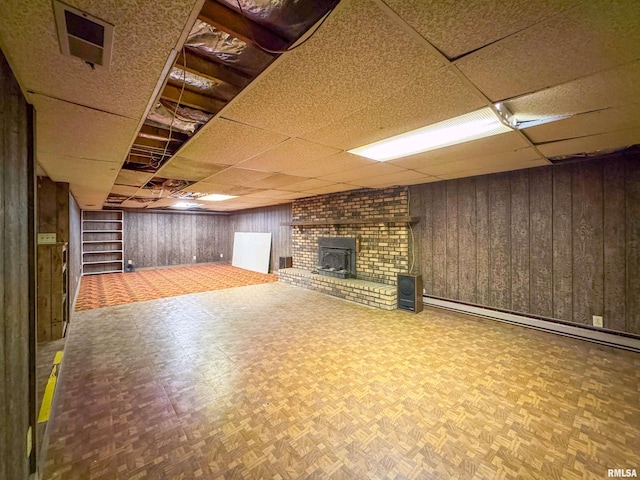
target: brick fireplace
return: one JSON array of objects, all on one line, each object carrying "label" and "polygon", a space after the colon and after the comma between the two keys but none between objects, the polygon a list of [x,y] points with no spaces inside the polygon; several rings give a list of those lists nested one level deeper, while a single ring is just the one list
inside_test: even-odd
[{"label": "brick fireplace", "polygon": [[[407,186],[383,189],[367,189],[319,196],[294,201],[292,208],[293,269],[280,275],[283,281],[323,291],[341,297],[384,308],[395,308],[395,287],[397,274],[408,272],[410,260],[410,239]],[[317,279],[320,275],[311,276],[311,272],[323,273],[321,269],[329,271],[325,275],[332,278]]]}]

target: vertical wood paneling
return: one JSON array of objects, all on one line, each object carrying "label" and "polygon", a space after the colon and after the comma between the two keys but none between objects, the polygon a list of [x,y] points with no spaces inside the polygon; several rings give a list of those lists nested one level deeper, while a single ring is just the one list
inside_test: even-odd
[{"label": "vertical wood paneling", "polygon": [[560,165],[552,169],[553,179],[553,304],[553,317],[562,320],[573,321],[573,284],[572,223],[572,165]]},{"label": "vertical wood paneling", "polygon": [[420,245],[420,255],[421,263],[417,264],[417,270],[422,272],[423,278],[423,287],[429,295],[433,294],[433,249],[432,245],[433,235],[433,183],[423,185],[416,189],[412,189],[412,198],[414,194],[419,195],[418,208],[412,211],[412,215],[422,215],[417,227],[420,231],[416,240],[416,244]]},{"label": "vertical wood paneling", "polygon": [[175,265],[187,265],[195,263],[206,263],[220,261],[220,252],[224,255],[223,261],[230,259],[231,217],[206,214],[189,214],[158,212],[146,213],[126,211],[124,229],[125,241],[125,260],[131,259],[137,267],[149,267]]},{"label": "vertical wood paneling", "polygon": [[56,183],[47,177],[38,177],[38,233],[57,233],[56,194]]},{"label": "vertical wood paneling", "polygon": [[447,215],[446,220],[447,224],[446,241],[446,298],[458,298],[459,292],[458,245],[458,181],[457,181],[446,182],[446,207]]},{"label": "vertical wood paneling", "polygon": [[552,216],[552,169],[546,168],[537,168],[529,170],[530,192],[530,263],[530,313],[547,317],[553,317],[553,293]]},{"label": "vertical wood paneling", "polygon": [[592,315],[603,315],[603,229],[602,164],[598,162],[582,162],[574,165],[575,170],[572,178],[573,194],[572,210],[573,240],[573,321],[577,323],[592,324]]},{"label": "vertical wood paneling", "polygon": [[279,256],[292,256],[292,229],[288,226],[281,226],[280,223],[290,221],[292,217],[291,204],[285,204],[269,207],[265,207],[236,212],[231,216],[231,232],[230,241],[233,242],[233,234],[236,232],[260,232],[272,234],[271,265],[271,270],[277,270],[279,265]]},{"label": "vertical wood paneling", "polygon": [[81,240],[82,236],[81,229],[81,212],[75,198],[69,193],[69,243],[68,247],[69,253],[68,257],[69,279],[69,304],[71,307],[74,305],[76,293],[77,293],[79,280],[82,272],[82,247]]},{"label": "vertical wood paneling", "polygon": [[490,213],[489,220],[490,254],[491,258],[490,271],[490,305],[500,308],[511,309],[511,281],[510,252],[510,198],[509,177],[505,174],[497,174],[489,177],[489,195]]},{"label": "vertical wood paneling", "polygon": [[459,223],[458,234],[459,246],[458,250],[459,254],[459,299],[466,302],[476,303],[476,287],[477,279],[476,256],[476,247],[477,243],[476,232],[476,199],[475,178],[467,178],[459,181],[458,200],[458,217]]},{"label": "vertical wood paneling", "polygon": [[605,163],[603,172],[604,216],[604,326],[611,329],[623,331],[626,326],[625,294],[626,288],[626,281],[625,214],[625,191],[621,188],[625,183],[625,167],[624,160],[617,160]]},{"label": "vertical wood paneling", "polygon": [[4,57],[0,51],[0,166],[2,173],[0,184],[0,294],[4,300],[0,304],[0,411],[0,478],[15,479],[26,479],[29,475],[29,463],[25,448],[27,432],[36,393],[30,391],[29,349],[30,343],[29,304],[30,300],[29,253],[33,247],[29,244],[29,205],[31,200],[28,196],[29,186],[29,166],[27,116],[27,106],[19,87]]},{"label": "vertical wood paneling", "polygon": [[446,187],[445,182],[434,183],[433,194],[432,224],[433,226],[433,255],[432,259],[433,271],[433,291],[435,296],[446,297],[447,288],[446,283],[447,264],[446,260],[447,234]]},{"label": "vertical wood paneling", "polygon": [[625,331],[632,333],[640,334],[640,208],[640,160],[636,158],[629,158],[626,162],[625,182],[626,192],[625,204],[626,230],[626,244],[625,248],[626,262],[626,326]]},{"label": "vertical wood paneling", "polygon": [[476,303],[483,305],[490,305],[489,286],[490,252],[489,219],[489,200],[488,179],[487,175],[475,178],[476,200],[476,215],[477,243],[476,247],[477,263],[477,282]]},{"label": "vertical wood paneling", "polygon": [[530,218],[529,205],[529,175],[527,170],[510,172],[511,210],[511,244],[510,248],[511,254],[511,309],[518,312],[530,312],[530,278],[529,243],[530,237],[529,222]]},{"label": "vertical wood paneling", "polygon": [[56,219],[56,231],[58,239],[56,240],[59,242],[69,242],[69,183],[57,183],[55,193]]}]

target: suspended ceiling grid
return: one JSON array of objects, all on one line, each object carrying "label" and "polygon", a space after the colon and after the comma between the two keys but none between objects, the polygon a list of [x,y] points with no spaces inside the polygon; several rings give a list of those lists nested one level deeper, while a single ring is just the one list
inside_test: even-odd
[{"label": "suspended ceiling grid", "polygon": [[[180,148],[155,176],[193,182],[185,190],[207,193],[228,193],[239,197],[222,202],[201,202],[204,209],[231,210],[280,203],[305,196],[359,188],[426,182],[549,164],[548,157],[569,156],[621,148],[640,142],[640,3],[627,1],[479,1],[461,8],[459,1],[343,0],[314,36],[302,47],[284,54]],[[59,55],[49,2],[26,6],[12,0],[1,4],[0,42],[24,90],[74,103],[96,114],[54,107],[29,93],[38,111],[38,161],[55,181],[69,181],[82,207],[104,200],[108,183],[124,196],[153,179],[146,173],[120,170],[122,145],[130,145],[150,103],[172,48],[179,48],[202,4],[121,2],[112,10],[96,1],[73,5],[117,25],[113,73],[91,72],[80,61]],[[520,118],[571,114],[572,118],[380,164],[344,152],[349,148],[469,112],[500,99]],[[148,194],[150,201],[137,207],[168,207],[177,202],[161,191]],[[79,130],[59,133],[61,121],[85,126]],[[76,158],[97,168],[72,168],[68,163]],[[143,19],[146,28],[122,28]],[[40,36],[44,42],[26,46],[27,39]],[[132,47],[147,42],[145,49]]]}]

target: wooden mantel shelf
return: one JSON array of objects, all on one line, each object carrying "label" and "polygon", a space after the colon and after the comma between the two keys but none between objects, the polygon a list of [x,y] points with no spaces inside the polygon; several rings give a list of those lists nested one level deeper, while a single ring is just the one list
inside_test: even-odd
[{"label": "wooden mantel shelf", "polygon": [[411,217],[406,216],[402,217],[383,217],[361,218],[353,218],[333,219],[310,221],[301,221],[281,222],[280,226],[317,226],[340,225],[371,224],[378,224],[383,223],[387,224],[392,223],[416,223],[419,221],[419,217]]}]

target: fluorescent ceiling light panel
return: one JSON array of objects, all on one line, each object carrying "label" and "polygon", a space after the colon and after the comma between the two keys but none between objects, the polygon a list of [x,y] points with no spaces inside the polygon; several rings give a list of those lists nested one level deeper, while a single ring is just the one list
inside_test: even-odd
[{"label": "fluorescent ceiling light panel", "polygon": [[385,161],[408,156],[453,145],[490,136],[508,132],[514,130],[502,122],[492,108],[487,107],[483,109],[402,134],[367,145],[350,150],[347,152],[378,161]]},{"label": "fluorescent ceiling light panel", "polygon": [[230,199],[237,198],[237,196],[228,195],[220,194],[211,194],[199,198],[199,200],[212,201],[222,201]]}]

